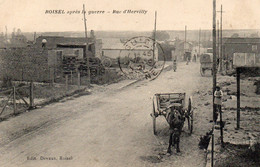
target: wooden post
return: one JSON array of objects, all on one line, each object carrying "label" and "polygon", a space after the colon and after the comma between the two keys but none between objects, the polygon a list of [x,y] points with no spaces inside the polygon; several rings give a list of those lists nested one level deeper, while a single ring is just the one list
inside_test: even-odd
[{"label": "wooden post", "polygon": [[214,119],[214,114],[216,111],[216,105],[214,103],[214,94],[216,87],[216,79],[217,81],[216,74],[216,0],[213,0],[213,32],[212,30],[213,38],[213,65],[212,69],[213,73],[213,90],[212,94],[213,100],[213,121]]},{"label": "wooden post", "polygon": [[223,135],[223,127],[222,114],[222,110],[220,106],[219,110],[220,116],[220,134],[221,144],[222,148],[224,146]]},{"label": "wooden post", "polygon": [[78,80],[77,84],[78,82],[78,86],[79,88],[81,84],[80,81],[81,83],[80,73],[78,70]]},{"label": "wooden post", "polygon": [[52,68],[51,72],[52,70],[52,85],[54,85],[55,76],[54,72],[55,74],[54,68]]},{"label": "wooden post", "polygon": [[65,78],[65,82],[66,92],[68,89],[68,75],[66,73]]},{"label": "wooden post", "polygon": [[[220,43],[219,30],[220,32],[219,27],[219,20],[217,20],[217,38],[216,51],[218,60],[220,60]],[[217,66],[217,70],[218,68],[220,66]]]},{"label": "wooden post", "polygon": [[240,127],[240,68],[236,68],[236,74],[237,78],[236,76],[237,84],[237,129],[241,128]]},{"label": "wooden post", "polygon": [[153,65],[154,63],[155,56],[155,52],[156,38],[156,27],[157,15],[157,11],[155,11],[155,16],[154,29],[154,36],[153,49]]},{"label": "wooden post", "polygon": [[71,76],[70,81],[71,79],[71,85],[73,85],[73,75],[72,70],[70,76]]},{"label": "wooden post", "polygon": [[22,82],[24,79],[24,68],[22,66]]},{"label": "wooden post", "polygon": [[16,114],[16,89],[14,85],[13,90],[13,104],[14,114]]},{"label": "wooden post", "polygon": [[51,66],[49,69],[50,85],[53,86],[54,84],[54,70]]},{"label": "wooden post", "polygon": [[49,80],[50,84],[49,82],[50,86],[52,83],[51,70],[51,68],[49,68]]},{"label": "wooden post", "polygon": [[212,133],[212,143],[211,156],[211,167],[215,166],[214,165],[214,133]]},{"label": "wooden post", "polygon": [[186,49],[186,40],[187,30],[187,26],[185,24],[185,28],[184,41],[184,55],[183,53],[184,57],[184,61],[188,61],[186,55],[185,57]]},{"label": "wooden post", "polygon": [[1,112],[0,115],[4,112],[4,110],[6,107],[10,99],[12,98],[13,93],[12,90],[8,98],[8,99],[5,104],[4,104]]},{"label": "wooden post", "polygon": [[222,38],[222,12],[223,14],[222,8],[222,4],[221,7],[221,12],[220,27],[220,72],[222,72],[222,67],[223,57],[223,53]]},{"label": "wooden post", "polygon": [[86,45],[86,49],[85,53],[86,59],[87,63],[86,61],[87,65],[87,83],[89,87],[91,82],[90,70],[89,55],[87,54],[88,50],[88,46],[87,31],[86,18],[85,13],[86,13],[85,9],[85,5],[83,3],[83,8],[84,14],[83,12],[84,18],[84,23],[85,31]]},{"label": "wooden post", "polygon": [[200,38],[201,34],[201,28],[199,31],[199,52],[198,50],[199,54],[199,58],[200,56],[200,42],[201,38],[200,40],[201,36]]},{"label": "wooden post", "polygon": [[34,106],[34,86],[32,80],[30,83],[30,98],[29,96],[30,103],[29,108],[33,108]]}]

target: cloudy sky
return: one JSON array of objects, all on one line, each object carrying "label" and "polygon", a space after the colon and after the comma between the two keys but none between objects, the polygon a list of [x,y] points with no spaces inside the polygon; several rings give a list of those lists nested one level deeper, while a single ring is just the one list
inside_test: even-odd
[{"label": "cloudy sky", "polygon": [[[47,31],[84,31],[83,17],[82,13],[70,15],[66,12],[75,10],[82,11],[83,4],[85,4],[87,12],[96,11],[104,11],[104,14],[87,14],[87,23],[89,29],[98,30],[125,30],[150,31],[153,29],[154,21],[154,12],[157,11],[157,29],[162,30],[183,30],[186,24],[189,29],[212,29],[212,8],[213,0],[72,0],[0,0],[0,32],[5,31],[5,26],[8,26],[9,33],[14,28],[19,28],[25,32],[32,32],[36,31],[40,32]],[[223,13],[223,29],[260,29],[260,0],[217,0],[217,10],[220,10],[220,5],[223,4],[223,9],[226,13]],[[65,14],[45,14],[47,10],[64,10]],[[139,13],[131,14],[122,12],[125,10],[134,10],[147,11],[147,14]],[[117,14],[113,14],[113,10],[121,11],[122,13]],[[220,15],[218,12],[217,16],[218,20]]]}]

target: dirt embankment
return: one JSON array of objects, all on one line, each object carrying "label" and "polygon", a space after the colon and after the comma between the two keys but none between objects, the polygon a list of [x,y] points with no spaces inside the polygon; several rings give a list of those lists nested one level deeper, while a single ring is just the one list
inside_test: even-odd
[{"label": "dirt embankment", "polygon": [[[219,167],[228,166],[260,166],[260,153],[259,155],[260,131],[259,123],[260,117],[260,97],[259,93],[260,83],[260,77],[242,77],[240,83],[240,99],[241,104],[240,113],[240,129],[237,129],[237,91],[236,78],[228,76],[219,76],[218,80],[222,90],[224,94],[222,110],[223,112],[223,120],[225,124],[224,131],[224,137],[225,147],[221,149],[219,141],[216,144],[216,162],[215,166]],[[219,136],[218,130],[216,133]]]}]

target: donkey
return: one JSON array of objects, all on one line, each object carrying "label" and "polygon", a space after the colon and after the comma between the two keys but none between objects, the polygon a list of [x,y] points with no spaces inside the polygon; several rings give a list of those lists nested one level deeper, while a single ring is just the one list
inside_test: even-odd
[{"label": "donkey", "polygon": [[180,151],[179,142],[180,144],[180,137],[182,130],[182,129],[184,125],[185,117],[185,113],[181,106],[177,106],[173,105],[173,106],[168,107],[166,118],[168,123],[169,123],[170,127],[170,133],[169,144],[168,148],[167,153],[170,154],[172,153],[171,148],[171,146],[173,146],[175,147],[176,144],[176,152],[179,153]]}]

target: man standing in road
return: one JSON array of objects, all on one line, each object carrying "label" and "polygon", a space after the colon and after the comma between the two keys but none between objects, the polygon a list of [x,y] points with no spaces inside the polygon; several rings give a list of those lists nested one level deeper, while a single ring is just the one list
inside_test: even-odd
[{"label": "man standing in road", "polygon": [[217,121],[218,116],[218,112],[221,112],[222,99],[223,93],[220,89],[220,87],[218,86],[216,86],[216,91],[214,93],[214,103],[216,106],[216,110],[213,117],[214,119],[215,124]]}]

